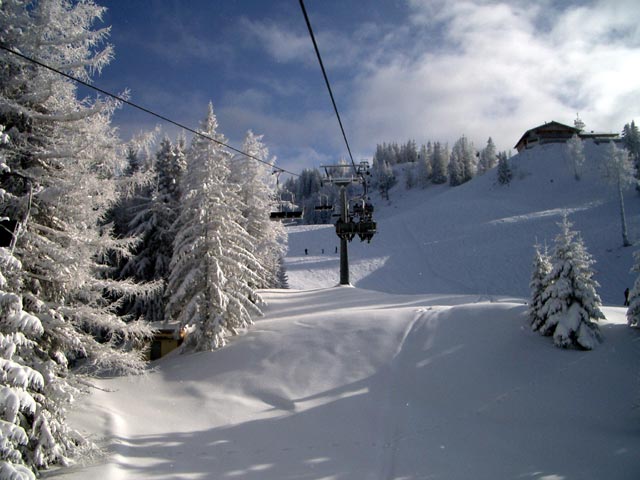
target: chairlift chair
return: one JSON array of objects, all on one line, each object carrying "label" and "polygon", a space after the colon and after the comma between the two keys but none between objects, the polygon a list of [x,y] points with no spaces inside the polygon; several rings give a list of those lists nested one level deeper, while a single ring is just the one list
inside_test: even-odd
[{"label": "chairlift chair", "polygon": [[334,206],[328,203],[328,196],[324,194],[320,194],[320,203],[315,205],[314,210],[317,211],[326,211],[333,210]]},{"label": "chairlift chair", "polygon": [[[293,219],[297,219],[301,218],[303,214],[303,210],[298,207],[294,202],[294,198],[293,193],[284,191],[280,193],[276,202],[275,207],[270,213],[270,219],[274,220]],[[291,195],[291,201],[285,200],[284,197],[285,192]]]}]

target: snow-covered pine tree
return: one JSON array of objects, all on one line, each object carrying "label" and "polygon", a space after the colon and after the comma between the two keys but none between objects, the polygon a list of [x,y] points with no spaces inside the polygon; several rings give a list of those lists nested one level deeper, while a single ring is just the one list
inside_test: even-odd
[{"label": "snow-covered pine tree", "polygon": [[138,160],[149,156],[135,152],[129,155],[130,175],[124,179],[125,185],[134,182],[132,186],[125,188],[125,194],[115,211],[120,223],[118,229],[123,238],[137,239],[133,253],[122,261],[119,266],[118,278],[144,283],[149,288],[145,294],[122,299],[121,313],[133,319],[144,318],[148,321],[163,321],[165,315],[164,292],[172,254],[173,227],[179,208],[180,194],[179,183],[186,169],[184,154],[178,146],[174,146],[166,136],[161,142],[154,163],[148,160],[143,163]]},{"label": "snow-covered pine tree", "polygon": [[185,155],[185,139],[180,136],[174,146],[168,138],[164,139],[156,156],[157,190],[153,198],[154,200],[157,230],[154,240],[157,250],[153,264],[154,278],[164,279],[168,277],[170,263],[172,255],[172,246],[168,236],[173,237],[174,233],[171,229],[176,220],[182,195],[181,186],[187,167]]},{"label": "snow-covered pine tree", "polygon": [[261,267],[252,252],[251,238],[243,227],[237,187],[229,182],[229,164],[230,154],[219,144],[207,138],[225,142],[225,138],[217,132],[218,123],[210,103],[208,113],[200,128],[200,133],[208,138],[195,136],[187,153],[188,170],[184,178],[183,194],[180,213],[175,223],[176,233],[167,289],[168,293],[167,316],[178,320],[188,333],[184,344],[197,350],[212,350],[224,345],[226,336],[252,323],[251,314],[261,314],[255,303],[259,301],[259,296],[252,286],[260,283],[259,271]]},{"label": "snow-covered pine tree", "polygon": [[578,180],[580,179],[581,172],[585,159],[583,140],[575,133],[566,143],[566,147],[570,164],[574,174],[575,179]]},{"label": "snow-covered pine tree", "polygon": [[36,415],[36,396],[44,387],[44,379],[41,374],[29,366],[25,360],[33,357],[36,345],[33,339],[42,336],[43,329],[39,319],[23,311],[21,299],[18,295],[6,291],[7,281],[4,275],[10,269],[18,270],[21,264],[4,248],[0,248],[0,477],[10,479],[36,479],[29,463],[29,452],[27,448],[30,436],[33,431],[33,422],[28,420]]},{"label": "snow-covered pine tree", "polygon": [[[44,332],[30,340],[36,343],[38,355],[29,366],[38,371],[44,379],[43,388],[34,395],[36,410],[23,458],[34,468],[43,468],[54,463],[65,463],[77,453],[76,436],[65,427],[64,408],[74,390],[74,378],[69,369],[121,371],[141,371],[145,365],[134,346],[150,333],[144,325],[125,325],[114,313],[104,294],[110,291],[136,288],[107,280],[104,275],[103,255],[112,248],[112,239],[106,229],[100,227],[103,214],[115,197],[114,176],[120,169],[117,153],[118,141],[109,121],[115,104],[98,99],[78,99],[76,86],[67,79],[3,51],[0,55],[0,123],[5,123],[11,138],[4,151],[6,158],[1,187],[4,195],[0,215],[18,222],[14,234],[13,251],[21,263],[11,293],[18,296],[25,310],[39,319]],[[109,30],[92,30],[92,24],[105,11],[91,2],[72,2],[57,0],[34,2],[7,0],[0,5],[0,39],[4,45],[86,80],[90,80],[90,73],[101,69],[111,58],[111,47],[99,48]],[[23,352],[22,359],[32,358]]]},{"label": "snow-covered pine tree", "polygon": [[50,358],[41,345],[47,341],[45,330],[39,318],[24,311],[20,296],[13,292],[19,291],[21,264],[6,248],[0,248],[0,433],[0,478],[33,479],[38,468],[45,468],[52,464],[68,464],[73,456],[92,450],[93,446],[84,440],[79,432],[71,430],[66,424],[66,409],[71,403],[78,390],[67,373],[67,364],[63,357],[57,361]]},{"label": "snow-covered pine tree", "polygon": [[[66,427],[64,410],[76,389],[75,377],[69,369],[121,371],[141,371],[145,364],[132,346],[149,334],[145,326],[127,326],[115,316],[104,296],[104,292],[132,288],[105,279],[102,257],[113,246],[109,232],[99,226],[103,214],[115,197],[114,176],[120,169],[117,153],[118,141],[109,121],[115,104],[98,99],[78,100],[76,86],[69,80],[3,51],[0,55],[0,122],[5,124],[11,138],[3,150],[6,157],[3,164],[1,216],[17,222],[11,247],[20,265],[12,274],[5,310],[11,318],[37,319],[42,329],[41,333],[23,324],[20,328],[29,338],[19,346],[19,356],[24,365],[38,372],[44,381],[32,394],[35,404],[34,412],[20,417],[30,442],[21,447],[22,459],[33,469],[66,463],[79,453],[77,444],[81,436]],[[112,55],[110,46],[99,49],[109,29],[92,30],[92,25],[105,11],[91,2],[72,2],[60,0],[33,2],[9,0],[0,3],[0,41],[5,45],[85,80],[108,63]],[[12,335],[11,328],[3,321],[3,334]]]},{"label": "snow-covered pine tree", "polygon": [[447,166],[449,162],[449,154],[447,146],[442,146],[439,142],[435,142],[433,146],[433,153],[431,157],[432,165],[431,169],[432,173],[431,181],[435,184],[442,184],[447,182]]},{"label": "snow-covered pine tree", "polygon": [[[25,274],[24,293],[40,299],[27,307],[41,317],[45,331],[45,338],[54,337],[52,358],[65,353],[74,366],[90,369],[103,367],[114,370],[141,370],[145,365],[134,347],[150,335],[148,327],[141,323],[127,325],[115,315],[112,306],[105,298],[105,293],[120,290],[135,291],[136,287],[108,280],[104,274],[103,257],[113,245],[108,231],[100,226],[102,217],[116,196],[114,176],[121,166],[117,152],[119,143],[110,121],[115,104],[98,99],[76,99],[77,89],[72,81],[55,73],[24,61],[3,51],[0,55],[0,95],[4,108],[0,116],[0,123],[5,122],[12,141],[5,152],[12,174],[3,179],[2,187],[13,195],[14,201],[4,203],[2,214],[21,223],[15,253],[22,263]],[[92,30],[92,25],[105,10],[90,2],[71,2],[60,0],[30,3],[10,0],[2,3],[2,40],[4,44],[85,80],[90,80],[90,73],[101,69],[112,56],[111,47],[99,48],[109,29]],[[57,320],[47,321],[43,314],[51,309],[58,313]],[[122,349],[119,355],[114,353],[114,348]]]},{"label": "snow-covered pine tree", "polygon": [[399,154],[398,163],[417,163],[418,153],[415,140],[410,140],[405,144],[400,147]]},{"label": "snow-covered pine tree", "polygon": [[462,136],[456,143],[457,144],[453,147],[459,149],[463,170],[463,175],[462,179],[464,183],[472,179],[476,175],[477,169],[477,158],[476,151],[472,142],[468,140],[466,136]]},{"label": "snow-covered pine tree", "polygon": [[448,169],[450,185],[455,186],[466,182],[472,179],[476,173],[476,158],[475,151],[471,142],[463,135],[461,138],[456,141],[452,149]]},{"label": "snow-covered pine tree", "polygon": [[503,151],[497,155],[498,157],[497,180],[499,184],[504,185],[509,184],[511,180],[513,175],[508,157]]},{"label": "snow-covered pine tree", "polygon": [[454,144],[449,161],[447,168],[448,177],[450,186],[457,186],[463,184],[463,167],[462,160],[457,149],[456,149]]},{"label": "snow-covered pine tree", "polygon": [[633,119],[630,123],[624,125],[622,135],[623,144],[629,153],[630,159],[635,168],[636,178],[640,178],[640,131],[634,121]]},{"label": "snow-covered pine tree", "polygon": [[550,258],[547,252],[546,246],[543,251],[541,245],[537,244],[534,247],[535,250],[530,283],[531,297],[530,297],[528,313],[531,327],[534,331],[538,330],[545,322],[546,318],[542,315],[543,299],[543,295],[547,285],[546,281],[551,270]]},{"label": "snow-covered pine tree", "polygon": [[[43,332],[42,324],[38,318],[23,311],[21,298],[14,293],[20,282],[19,272],[22,268],[20,263],[7,248],[0,247],[0,478],[27,480],[36,478],[30,467],[29,439],[33,430],[33,419],[36,413],[37,403],[35,398],[44,387],[44,377],[28,365],[33,358],[36,345],[33,339],[41,336]],[[4,162],[4,155],[0,154],[0,173],[10,173],[10,167]],[[4,132],[4,126],[0,126],[0,145],[8,143],[10,138]],[[0,200],[5,201],[6,192],[0,191]]]},{"label": "snow-covered pine tree", "polygon": [[498,162],[497,151],[494,143],[491,137],[488,138],[487,144],[481,153],[477,168],[477,174],[481,175],[485,173],[496,166]]},{"label": "snow-covered pine tree", "polygon": [[637,184],[637,180],[634,177],[633,167],[629,159],[629,155],[626,150],[618,148],[614,142],[610,142],[605,159],[602,165],[603,169],[603,177],[607,183],[614,188],[618,196],[620,218],[621,220],[621,229],[624,248],[632,245],[628,237],[627,226],[624,203],[624,197],[623,192],[633,184]]},{"label": "snow-covered pine tree", "polygon": [[378,189],[382,197],[388,200],[389,198],[389,191],[396,184],[396,179],[391,166],[387,160],[380,160],[374,156],[372,170],[372,186]]},{"label": "snow-covered pine tree", "polygon": [[252,240],[255,256],[263,267],[260,284],[253,286],[259,288],[273,288],[279,286],[278,276],[281,266],[280,260],[286,252],[286,232],[281,222],[270,221],[270,210],[275,187],[270,167],[268,163],[273,164],[275,160],[269,158],[269,151],[262,141],[262,136],[255,135],[252,131],[248,131],[243,142],[242,151],[265,162],[261,163],[254,159],[240,154],[236,155],[231,164],[231,171],[230,182],[240,186],[239,196],[243,221],[242,225]]},{"label": "snow-covered pine tree", "polygon": [[428,146],[422,145],[419,153],[416,170],[416,184],[422,188],[426,188],[431,180],[432,174],[432,164],[431,157],[433,153],[433,149],[429,141]]},{"label": "snow-covered pine tree", "polygon": [[565,215],[559,226],[561,230],[555,239],[555,244],[551,262],[553,267],[544,281],[547,285],[542,295],[542,306],[539,317],[544,318],[544,323],[537,329],[545,336],[553,335],[555,346],[566,348],[573,346],[588,350],[593,349],[602,338],[596,320],[605,318],[600,309],[601,301],[596,289],[598,284],[593,278],[592,265],[595,263],[577,232],[570,229],[572,225]]},{"label": "snow-covered pine tree", "polygon": [[[626,314],[627,318],[627,322],[630,327],[640,327],[640,274],[636,279],[632,288],[629,294],[629,305]],[[636,251],[634,254],[634,265],[632,269],[633,272],[640,273],[640,251]]]}]

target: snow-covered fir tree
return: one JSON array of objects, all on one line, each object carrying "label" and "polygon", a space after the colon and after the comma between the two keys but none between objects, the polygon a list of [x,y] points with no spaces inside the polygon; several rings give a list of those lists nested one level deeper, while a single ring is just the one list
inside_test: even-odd
[{"label": "snow-covered fir tree", "polygon": [[622,132],[622,138],[624,146],[629,153],[630,159],[635,169],[636,178],[640,179],[640,131],[634,121],[633,119],[630,123],[624,125]]},{"label": "snow-covered fir tree", "polygon": [[432,162],[433,148],[430,141],[426,146],[422,145],[419,153],[416,171],[416,184],[422,188],[426,188],[430,182],[432,177]]},{"label": "snow-covered fir tree", "polygon": [[[34,395],[36,407],[29,441],[21,455],[33,469],[66,462],[77,454],[76,437],[65,426],[64,407],[74,388],[74,371],[141,371],[145,365],[137,348],[151,332],[144,324],[128,325],[115,315],[115,306],[108,301],[109,292],[135,291],[137,286],[108,280],[103,256],[114,246],[109,230],[103,227],[103,215],[115,199],[115,174],[121,170],[117,136],[109,124],[115,104],[101,99],[77,99],[77,87],[68,79],[3,51],[0,55],[0,122],[5,125],[10,138],[3,151],[6,156],[1,186],[3,194],[0,215],[17,223],[13,236],[12,253],[20,263],[9,293],[20,301],[10,301],[12,313],[22,309],[39,320],[43,332],[30,338],[38,355],[29,366],[41,374],[45,382]],[[91,2],[56,0],[33,2],[6,0],[0,6],[0,39],[4,45],[85,80],[108,63],[113,54],[111,48],[102,46],[109,29],[93,29],[93,24],[105,11]]]},{"label": "snow-covered fir tree", "polygon": [[382,197],[388,200],[389,198],[389,192],[396,182],[396,178],[389,162],[385,160],[380,160],[374,156],[372,170],[372,186],[378,189]]},{"label": "snow-covered fir tree", "polygon": [[166,136],[161,142],[153,165],[148,164],[147,169],[151,173],[150,182],[137,186],[132,197],[125,199],[125,205],[128,211],[125,215],[127,222],[125,236],[138,239],[138,243],[134,252],[122,266],[119,273],[120,278],[131,279],[137,282],[147,282],[150,291],[145,295],[138,295],[128,301],[123,312],[135,318],[143,317],[149,321],[163,321],[165,312],[164,292],[172,254],[173,226],[179,210],[180,194],[180,183],[186,169],[184,154],[180,145],[174,145]]},{"label": "snow-covered fir tree", "polygon": [[6,248],[0,248],[0,478],[35,479],[30,462],[30,453],[27,447],[34,429],[34,422],[29,420],[36,415],[37,405],[36,399],[44,387],[44,377],[27,363],[35,357],[36,344],[34,340],[42,335],[43,329],[40,320],[24,311],[20,297],[14,293],[4,291],[8,287],[5,275],[9,269],[17,270],[21,268],[19,261],[14,258]]},{"label": "snow-covered fir tree", "polygon": [[472,179],[476,173],[476,159],[475,150],[472,143],[463,135],[461,138],[456,141],[452,149],[450,157],[448,170],[449,174],[449,181],[452,186],[460,185]]},{"label": "snow-covered fir tree", "polygon": [[[270,209],[275,187],[271,171],[274,160],[269,158],[268,148],[262,143],[262,137],[250,131],[246,134],[241,150],[255,158],[239,154],[235,156],[231,164],[231,174],[230,181],[240,186],[239,196],[243,221],[242,225],[252,240],[255,255],[262,266],[264,274],[256,288],[268,288],[281,287],[279,277],[282,266],[281,259],[285,254],[286,248],[286,233],[281,222],[270,220]],[[254,158],[262,159],[266,163],[261,163]]]},{"label": "snow-covered fir tree", "polygon": [[415,140],[408,140],[406,144],[405,144],[400,147],[400,151],[398,163],[411,163],[413,164],[417,162],[418,156],[418,152]]},{"label": "snow-covered fir tree", "polygon": [[566,143],[566,148],[570,164],[576,180],[580,179],[582,167],[584,163],[585,159],[583,140],[575,133]]},{"label": "snow-covered fir tree", "polygon": [[217,132],[218,123],[210,103],[208,113],[199,130],[203,136],[195,136],[187,153],[187,171],[184,182],[180,213],[175,223],[175,236],[167,290],[168,294],[167,316],[177,320],[188,333],[185,342],[185,346],[200,350],[211,350],[223,346],[227,335],[251,324],[251,316],[262,313],[256,305],[260,300],[254,286],[261,283],[261,266],[253,254],[251,239],[244,228],[237,186],[229,182],[229,166],[230,154],[210,138],[225,143],[225,138]]},{"label": "snow-covered fir tree", "polygon": [[634,264],[632,271],[639,274],[635,281],[633,286],[629,293],[628,299],[629,303],[628,308],[626,313],[628,325],[632,327],[640,327],[640,251],[636,251],[634,254]]},{"label": "snow-covered fir tree", "polygon": [[500,185],[505,185],[510,183],[513,175],[508,157],[503,151],[498,156],[497,180]]},{"label": "snow-covered fir tree", "polygon": [[[7,150],[7,162],[12,172],[1,185],[14,199],[3,204],[3,215],[19,221],[19,232],[15,253],[22,263],[25,274],[24,291],[43,302],[28,306],[33,312],[55,310],[59,318],[50,322],[42,318],[46,337],[54,337],[52,357],[66,354],[74,367],[140,370],[144,365],[134,347],[149,336],[150,330],[143,324],[127,325],[115,315],[113,307],[105,298],[105,293],[121,290],[133,291],[137,287],[107,280],[101,260],[113,244],[109,232],[100,226],[102,217],[115,198],[115,173],[120,168],[117,137],[109,122],[115,105],[102,100],[76,99],[76,85],[63,77],[3,52],[0,59],[4,66],[0,75],[0,95],[5,106],[1,116],[11,137]],[[31,4],[10,0],[2,4],[2,21],[9,24],[3,31],[4,44],[86,80],[92,71],[99,71],[112,57],[111,48],[98,49],[108,29],[92,30],[92,23],[101,16],[104,9],[88,2],[75,3],[59,0]],[[130,354],[114,355],[113,348],[128,349]],[[58,321],[66,323],[64,329]]]},{"label": "snow-covered fir tree", "polygon": [[449,162],[449,154],[447,146],[442,146],[439,142],[435,142],[433,146],[433,153],[431,157],[432,166],[431,169],[432,173],[431,180],[434,184],[442,184],[447,182],[447,166]]},{"label": "snow-covered fir tree", "polygon": [[554,251],[551,259],[552,269],[545,279],[546,287],[542,295],[542,304],[539,315],[545,321],[537,329],[545,336],[553,335],[555,345],[562,348],[575,347],[588,350],[593,349],[602,338],[596,321],[605,317],[600,309],[601,301],[596,289],[599,285],[593,278],[592,265],[595,263],[577,232],[570,229],[572,225],[565,215],[559,226],[561,230],[555,239]]},{"label": "snow-covered fir tree", "polygon": [[487,144],[481,152],[477,167],[477,174],[481,175],[485,173],[496,166],[498,162],[497,151],[494,143],[491,137],[488,138]]},{"label": "snow-covered fir tree", "polygon": [[544,292],[547,286],[546,282],[551,269],[550,258],[545,247],[543,251],[541,246],[537,244],[534,247],[535,251],[530,282],[531,297],[530,298],[528,312],[531,328],[535,331],[539,329],[545,322],[546,318],[542,315],[543,299]]},{"label": "snow-covered fir tree", "polygon": [[624,191],[637,182],[634,176],[633,167],[629,159],[629,155],[627,151],[616,146],[614,142],[610,142],[605,156],[605,160],[602,165],[603,171],[603,177],[608,184],[614,188],[618,198],[623,246],[626,247],[631,245],[628,235],[626,217],[624,203]]},{"label": "snow-covered fir tree", "polygon": [[455,148],[452,151],[447,169],[448,177],[450,186],[457,186],[463,183],[463,166],[462,161]]}]

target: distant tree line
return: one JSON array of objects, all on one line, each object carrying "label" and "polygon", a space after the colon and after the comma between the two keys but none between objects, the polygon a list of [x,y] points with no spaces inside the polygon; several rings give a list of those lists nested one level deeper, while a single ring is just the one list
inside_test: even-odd
[{"label": "distant tree line", "polygon": [[489,138],[485,147],[478,151],[466,136],[461,136],[450,149],[448,145],[440,142],[430,142],[418,148],[414,140],[409,140],[405,144],[389,143],[378,144],[373,157],[373,167],[372,171],[373,183],[383,197],[387,198],[390,188],[396,184],[396,175],[393,167],[397,165],[403,165],[405,172],[405,188],[425,188],[430,185],[444,184],[448,182],[450,186],[457,186],[467,182],[478,175],[482,175],[497,166],[501,158],[507,159],[510,155],[506,152],[497,152],[493,140]]},{"label": "distant tree line", "polygon": [[[497,166],[502,166],[497,181],[508,184],[511,174],[507,159],[512,155],[506,151],[497,152],[494,142],[490,137],[485,147],[478,151],[467,137],[462,136],[451,148],[445,143],[431,141],[418,147],[413,139],[401,145],[395,142],[378,144],[372,159],[370,182],[370,189],[379,193],[382,198],[388,199],[390,190],[398,183],[399,168],[404,170],[404,189],[426,188],[430,185],[448,184],[452,186],[458,186],[479,175],[483,175]],[[290,178],[284,185],[283,195],[293,194],[296,203],[303,211],[304,223],[326,223],[331,219],[326,211],[316,211],[313,206],[325,200],[334,205],[337,200],[337,190],[329,185],[323,185],[322,180],[324,173],[316,169],[305,169],[299,178]],[[357,187],[351,186],[352,192],[357,191]]]}]

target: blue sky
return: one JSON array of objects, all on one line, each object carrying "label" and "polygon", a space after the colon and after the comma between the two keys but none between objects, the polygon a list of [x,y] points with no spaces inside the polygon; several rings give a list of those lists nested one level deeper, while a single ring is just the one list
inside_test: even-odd
[{"label": "blue sky", "polygon": [[[588,2],[544,1],[341,0],[306,0],[305,2],[356,162],[371,157],[377,143],[413,139],[420,144],[431,140],[451,143],[464,134],[481,149],[491,135],[500,150],[511,149],[525,129],[553,120],[571,124],[578,111],[588,130],[618,131],[630,120],[640,121],[640,3],[635,0],[613,0]],[[115,58],[94,81],[98,86],[118,93],[128,88],[132,101],[195,128],[212,100],[222,133],[238,148],[247,129],[261,135],[280,166],[295,171],[337,161],[347,153],[297,0],[96,0],[108,9],[103,23],[111,26],[110,42],[115,46]],[[125,106],[113,119],[126,140],[133,132],[152,129],[159,121]],[[160,123],[164,131],[174,138],[178,130]]]}]

